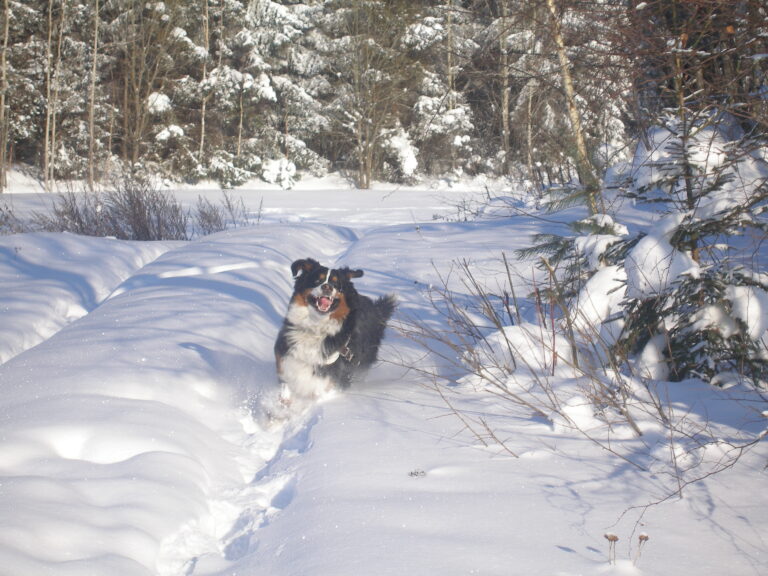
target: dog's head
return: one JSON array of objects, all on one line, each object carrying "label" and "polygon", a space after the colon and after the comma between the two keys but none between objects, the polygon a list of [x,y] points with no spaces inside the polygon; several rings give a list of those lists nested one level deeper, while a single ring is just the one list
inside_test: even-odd
[{"label": "dog's head", "polygon": [[295,280],[293,302],[298,305],[309,306],[320,314],[342,319],[354,307],[358,295],[351,280],[363,276],[363,270],[353,270],[347,267],[334,269],[329,269],[313,259],[308,258],[295,261],[291,266],[291,271]]}]

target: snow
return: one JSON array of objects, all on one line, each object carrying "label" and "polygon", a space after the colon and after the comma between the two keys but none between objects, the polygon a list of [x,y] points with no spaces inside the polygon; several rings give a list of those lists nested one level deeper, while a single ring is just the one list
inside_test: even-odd
[{"label": "snow", "polygon": [[611,245],[621,239],[617,235],[601,234],[590,234],[575,238],[575,247],[578,253],[586,256],[589,265],[591,269],[597,269],[602,266],[601,257]]},{"label": "snow", "polygon": [[407,134],[402,127],[398,127],[393,134],[389,136],[387,144],[397,157],[400,169],[406,178],[412,178],[415,174],[418,167],[418,161],[416,155],[416,151],[411,142]]},{"label": "snow", "polygon": [[663,234],[650,234],[642,238],[632,250],[626,259],[625,268],[628,280],[627,285],[627,296],[631,298],[643,298],[662,294],[667,291],[672,284],[678,281],[685,274],[694,275],[698,273],[698,267],[690,255],[674,249],[670,244],[667,237]]},{"label": "snow", "polygon": [[[432,303],[435,289],[446,285],[460,302],[468,301],[467,279],[456,259],[467,260],[477,280],[493,292],[506,275],[501,255],[527,246],[531,233],[567,229],[527,214],[468,221],[456,217],[458,206],[481,201],[488,193],[480,182],[464,186],[435,181],[432,187],[380,186],[354,191],[344,180],[299,180],[290,192],[261,184],[237,190],[260,223],[188,242],[139,243],[61,234],[19,234],[0,238],[0,438],[0,574],[207,576],[245,574],[278,576],[383,574],[670,575],[681,573],[759,575],[768,569],[768,496],[765,492],[765,442],[744,453],[736,466],[688,486],[682,498],[672,497],[689,466],[693,475],[717,465],[741,439],[757,437],[766,427],[763,405],[739,385],[724,391],[696,382],[636,381],[638,396],[661,399],[663,411],[686,431],[686,441],[672,441],[652,414],[635,414],[645,435],[636,437],[622,423],[608,429],[587,398],[592,382],[567,364],[569,345],[536,324],[536,307],[528,300],[533,264],[511,259],[525,322],[488,333],[489,351],[527,361],[508,377],[506,397],[469,374],[437,390],[432,374],[444,374],[451,367],[399,332],[411,318],[438,328],[444,320]],[[349,390],[279,412],[272,346],[291,295],[290,262],[305,256],[365,269],[357,289],[371,297],[396,292],[400,305],[381,352],[382,362]],[[648,294],[691,267],[683,256],[668,252],[663,224],[648,240],[648,257],[635,248],[636,271],[626,270],[634,290]],[[618,270],[606,266],[593,284],[590,318],[604,318],[616,302],[599,302],[599,292],[622,281]],[[11,177],[14,210],[38,209],[42,198],[28,182]],[[736,317],[751,318],[767,304],[763,295],[732,293]],[[551,419],[508,399],[525,390],[555,413]],[[177,191],[179,198],[192,205],[199,194],[220,194],[200,189]],[[699,449],[704,429],[721,439]],[[750,324],[750,330],[765,330],[764,320]],[[660,275],[656,269],[669,261],[677,262]]]},{"label": "snow", "polygon": [[598,270],[586,283],[580,292],[576,305],[576,313],[574,319],[574,328],[581,337],[587,341],[599,342],[602,347],[613,345],[617,340],[624,323],[619,320],[608,321],[612,316],[620,311],[620,304],[625,297],[626,272],[618,266],[606,266]]},{"label": "snow", "polygon": [[95,245],[91,239],[68,234],[30,234],[0,237],[0,274],[4,291],[2,302],[3,316],[8,319],[0,325],[0,362],[5,362],[15,355],[49,338],[67,324],[82,317],[95,308],[124,280],[172,246],[172,243],[134,243],[105,238]]},{"label": "snow", "polygon": [[423,21],[409,26],[402,43],[413,50],[422,51],[440,42],[444,41],[446,34],[441,19],[430,17],[426,17]]},{"label": "snow", "polygon": [[293,187],[295,183],[296,168],[294,164],[285,158],[275,160],[268,160],[264,162],[262,176],[265,181],[272,184],[276,183],[285,189],[289,189]]},{"label": "snow", "polygon": [[746,324],[750,336],[754,339],[759,339],[768,329],[768,292],[759,288],[747,286],[728,286],[726,289],[726,297],[732,304],[732,315]]},{"label": "snow", "polygon": [[169,125],[162,130],[156,135],[155,139],[159,142],[163,142],[177,138],[180,138],[184,136],[184,129],[177,125]]},{"label": "snow", "polygon": [[161,93],[153,92],[147,98],[147,109],[152,114],[157,114],[157,115],[169,112],[172,108],[170,98],[166,95]]}]

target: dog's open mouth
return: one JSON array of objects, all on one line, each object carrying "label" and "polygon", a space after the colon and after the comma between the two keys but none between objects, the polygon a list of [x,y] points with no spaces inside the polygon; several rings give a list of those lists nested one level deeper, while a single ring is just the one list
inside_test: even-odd
[{"label": "dog's open mouth", "polygon": [[332,309],[336,299],[326,296],[319,296],[314,299],[314,303],[315,307],[319,312],[323,313],[327,313]]}]

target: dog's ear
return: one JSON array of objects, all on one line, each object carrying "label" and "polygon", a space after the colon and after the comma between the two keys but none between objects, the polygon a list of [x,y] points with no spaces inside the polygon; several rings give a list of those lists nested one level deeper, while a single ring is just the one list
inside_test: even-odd
[{"label": "dog's ear", "polygon": [[363,276],[364,274],[363,270],[348,270],[347,273],[347,279],[350,280],[354,278],[359,278]]},{"label": "dog's ear", "polygon": [[294,279],[298,278],[303,274],[309,272],[319,265],[319,263],[313,259],[309,258],[305,259],[300,259],[293,262],[291,266],[291,271]]}]

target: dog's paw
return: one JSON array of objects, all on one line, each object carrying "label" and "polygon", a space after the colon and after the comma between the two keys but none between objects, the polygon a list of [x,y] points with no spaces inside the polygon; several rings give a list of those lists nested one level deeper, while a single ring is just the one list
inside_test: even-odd
[{"label": "dog's paw", "polygon": [[283,384],[281,390],[279,397],[279,404],[285,407],[290,407],[293,400],[293,396],[291,390],[287,385]]},{"label": "dog's paw", "polygon": [[331,365],[337,361],[340,356],[340,352],[335,352],[327,357],[325,360],[325,365]]}]

